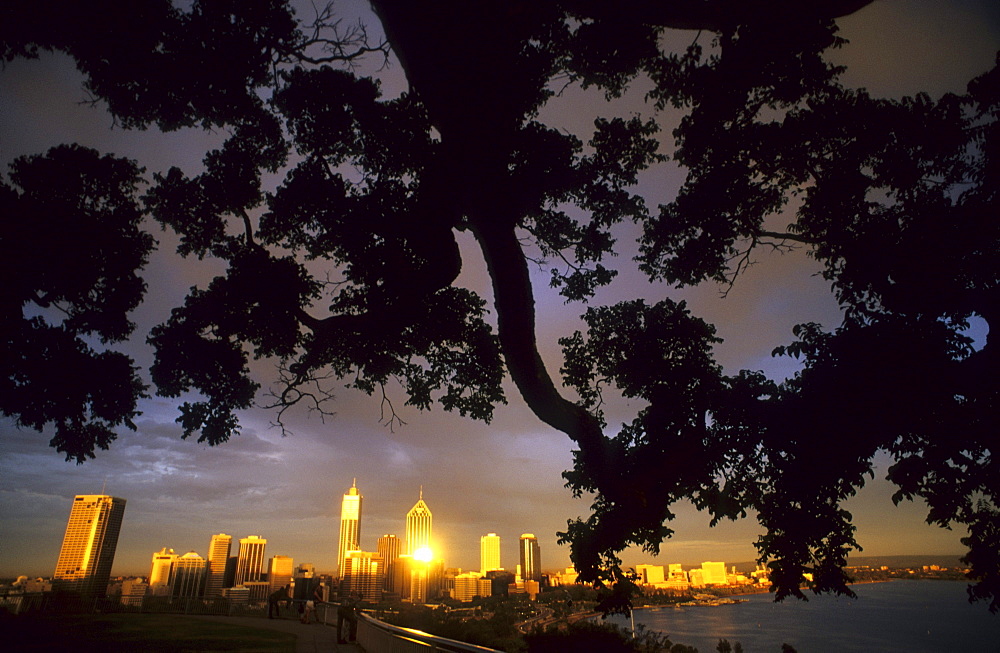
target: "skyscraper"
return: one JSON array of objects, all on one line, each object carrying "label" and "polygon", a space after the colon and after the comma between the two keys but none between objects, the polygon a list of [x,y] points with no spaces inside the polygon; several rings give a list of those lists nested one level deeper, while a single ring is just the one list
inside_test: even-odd
[{"label": "skyscraper", "polygon": [[194,551],[190,551],[174,560],[171,568],[170,591],[170,596],[178,598],[195,598],[202,595],[207,567],[207,561]]},{"label": "skyscraper", "polygon": [[360,550],[360,523],[363,497],[356,488],[356,478],[347,493],[343,496],[341,514],[340,532],[337,563],[340,575],[344,576],[344,560],[347,551]]},{"label": "skyscraper", "polygon": [[381,600],[385,574],[384,561],[378,553],[358,551],[348,551],[342,565],[343,574],[341,586],[342,595],[359,592],[365,600],[376,602]]},{"label": "skyscraper", "polygon": [[490,533],[481,537],[481,573],[484,575],[489,571],[501,569],[500,558],[500,546],[501,538],[495,533]]},{"label": "skyscraper", "polygon": [[152,555],[151,567],[149,577],[149,586],[151,594],[167,594],[169,590],[170,574],[173,562],[177,557],[173,549],[168,549],[165,547]]},{"label": "skyscraper", "polygon": [[293,558],[281,555],[272,556],[269,563],[268,580],[270,591],[273,592],[286,586],[291,584],[294,570]]},{"label": "skyscraper", "polygon": [[406,515],[406,555],[413,555],[416,550],[430,547],[432,523],[432,514],[422,497],[422,487],[418,501]]},{"label": "skyscraper", "polygon": [[105,597],[126,503],[125,499],[103,495],[77,495],[74,499],[53,579],[55,588],[77,592],[86,596]]},{"label": "skyscraper", "polygon": [[400,539],[395,535],[387,534],[377,539],[377,554],[382,557],[385,568],[385,579],[383,589],[388,592],[397,592],[393,578],[395,563],[401,553],[402,545]]},{"label": "skyscraper", "polygon": [[540,548],[537,539],[534,534],[528,533],[520,535],[520,563],[522,579],[525,581],[534,581],[541,582]]},{"label": "skyscraper", "polygon": [[240,545],[235,580],[235,585],[240,585],[246,582],[256,582],[260,581],[264,565],[264,553],[267,541],[254,534],[239,540]]},{"label": "skyscraper", "polygon": [[208,568],[205,592],[205,597],[221,597],[225,578],[226,567],[231,551],[232,536],[220,532],[211,537],[208,555]]}]

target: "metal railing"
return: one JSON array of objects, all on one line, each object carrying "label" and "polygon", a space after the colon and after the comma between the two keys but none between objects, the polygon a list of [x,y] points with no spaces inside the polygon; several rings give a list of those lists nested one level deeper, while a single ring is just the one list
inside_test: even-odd
[{"label": "metal railing", "polygon": [[390,625],[366,614],[358,613],[357,643],[368,653],[426,653],[434,651],[465,653],[499,653],[494,649],[483,647],[435,636],[418,630]]}]

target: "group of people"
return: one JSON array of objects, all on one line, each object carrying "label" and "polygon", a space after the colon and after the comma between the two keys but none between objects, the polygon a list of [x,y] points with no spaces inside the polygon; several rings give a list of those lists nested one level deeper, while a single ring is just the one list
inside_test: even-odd
[{"label": "group of people", "polygon": [[[357,592],[352,592],[342,598],[337,609],[337,624],[338,644],[356,640],[357,628],[357,607],[362,598],[361,594]],[[321,582],[314,590],[310,598],[299,604],[300,621],[304,624],[313,623],[317,605],[325,602],[325,585]],[[286,608],[290,606],[292,599],[289,592],[290,586],[286,585],[268,595],[268,619],[280,617],[280,602],[285,600]],[[344,639],[344,623],[348,623],[348,640]]]}]

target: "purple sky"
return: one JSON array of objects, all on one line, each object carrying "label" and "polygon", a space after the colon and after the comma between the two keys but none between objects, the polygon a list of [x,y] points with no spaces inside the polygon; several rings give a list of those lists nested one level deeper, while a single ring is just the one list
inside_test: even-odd
[{"label": "purple sky", "polygon": [[[274,416],[260,409],[242,414],[243,435],[216,449],[180,439],[175,401],[155,397],[142,403],[137,432],[123,430],[111,450],[78,467],[47,446],[48,438],[0,419],[0,575],[52,574],[73,495],[105,492],[128,499],[114,573],[148,574],[151,553],[163,547],[206,554],[210,536],[216,532],[267,537],[267,555],[288,555],[327,571],[335,568],[340,499],[355,477],[364,499],[361,547],[374,551],[376,538],[388,532],[404,536],[404,514],[416,502],[420,485],[434,517],[434,540],[448,566],[478,569],[479,536],[492,531],[503,537],[502,564],[514,568],[518,535],[531,531],[539,537],[543,569],[566,567],[569,550],[556,544],[555,532],[564,529],[567,519],[587,514],[587,501],[572,499],[559,474],[571,465],[571,441],[536,420],[508,383],[509,405],[500,407],[491,426],[436,410],[424,412],[402,407],[402,392],[392,389],[405,426],[391,431],[380,424],[379,400],[343,388],[338,392],[337,415],[324,421],[301,412],[290,416],[292,435],[284,438],[269,425]],[[852,42],[834,58],[851,66],[843,81],[892,98],[924,90],[936,97],[947,91],[962,92],[968,79],[990,68],[1000,44],[1000,11],[992,1],[883,0],[841,21],[842,34]],[[811,274],[817,267],[800,252],[782,256],[763,253],[725,300],[713,285],[681,291],[651,284],[629,268],[627,252],[616,260],[623,273],[592,304],[610,303],[624,297],[686,298],[696,314],[714,323],[725,342],[717,347],[718,359],[730,373],[741,368],[762,369],[776,379],[792,372],[795,365],[769,357],[773,346],[789,341],[793,324],[812,320],[834,327],[839,315],[825,281]],[[198,173],[205,151],[220,142],[220,135],[190,129],[170,134],[116,130],[106,112],[82,104],[81,77],[61,54],[30,62],[16,61],[0,71],[0,159],[5,164],[18,155],[38,153],[66,141],[138,159],[150,174],[176,164],[190,174]],[[880,460],[875,479],[848,506],[855,516],[859,541],[868,555],[959,553],[961,533],[926,526],[923,504],[891,505],[889,485],[881,480],[887,461]],[[163,321],[192,285],[203,284],[222,269],[217,262],[180,261],[173,251],[176,239],[150,225],[161,245],[145,273],[150,285],[147,302],[134,315],[141,328],[129,349],[144,367],[150,362],[144,330]],[[655,563],[752,560],[759,529],[753,518],[709,529],[707,516],[679,505],[674,535]],[[579,134],[591,126],[594,116],[649,114],[641,86],[610,107],[597,95],[570,88],[543,111],[547,123]],[[550,371],[557,375],[560,360],[556,339],[578,327],[579,304],[566,305],[547,288],[547,272],[536,274],[539,336]],[[668,164],[644,174],[639,188],[652,206],[669,199],[681,182],[675,168]],[[490,298],[485,268],[470,237],[463,235],[464,269],[460,282]],[[637,408],[620,401],[610,403],[608,418],[613,430]],[[403,87],[398,65],[381,74],[389,95]],[[255,367],[266,389],[274,364],[264,361]],[[629,551],[623,557],[627,564],[653,562],[645,553]],[[667,135],[678,117],[666,112],[659,119]],[[693,34],[678,32],[666,41],[686,46]]]}]

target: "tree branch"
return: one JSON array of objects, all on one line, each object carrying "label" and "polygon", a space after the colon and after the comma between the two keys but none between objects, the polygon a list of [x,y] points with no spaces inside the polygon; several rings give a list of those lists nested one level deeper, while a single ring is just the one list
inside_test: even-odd
[{"label": "tree branch", "polygon": [[608,463],[611,459],[606,438],[596,417],[582,407],[565,399],[557,390],[537,349],[534,301],[527,262],[513,229],[505,225],[508,221],[490,215],[472,221],[472,229],[483,252],[493,286],[500,344],[508,370],[521,395],[534,414],[547,424],[565,433],[580,446],[580,461],[597,486],[603,489],[612,485],[600,482],[609,475]]}]

